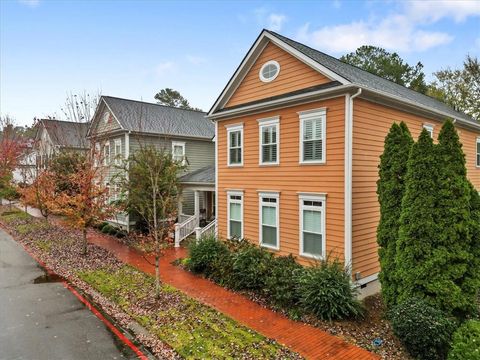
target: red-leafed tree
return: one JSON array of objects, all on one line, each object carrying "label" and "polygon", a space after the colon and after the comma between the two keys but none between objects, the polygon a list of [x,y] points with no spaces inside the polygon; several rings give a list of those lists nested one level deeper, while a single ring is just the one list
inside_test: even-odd
[{"label": "red-leafed tree", "polygon": [[5,116],[0,118],[0,199],[4,197],[6,198],[10,198],[12,194],[17,193],[12,183],[12,174],[17,164],[17,159],[20,154],[22,142],[15,129],[14,122],[10,116]]}]

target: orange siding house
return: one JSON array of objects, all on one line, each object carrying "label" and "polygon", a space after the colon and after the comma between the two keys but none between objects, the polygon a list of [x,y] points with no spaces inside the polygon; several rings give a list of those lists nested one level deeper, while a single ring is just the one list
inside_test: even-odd
[{"label": "orange siding house", "polygon": [[379,219],[379,206],[376,194],[379,157],[383,150],[383,142],[392,123],[405,120],[415,138],[426,127],[435,139],[445,118],[454,118],[467,156],[468,176],[480,192],[480,124],[438,101],[368,73],[278,34],[263,30],[207,115],[216,123],[216,184],[217,234],[225,238],[245,238],[280,255],[293,254],[300,263],[307,264],[330,255],[339,257],[351,267],[355,281],[363,287],[376,282],[379,269],[376,238],[376,230]]}]

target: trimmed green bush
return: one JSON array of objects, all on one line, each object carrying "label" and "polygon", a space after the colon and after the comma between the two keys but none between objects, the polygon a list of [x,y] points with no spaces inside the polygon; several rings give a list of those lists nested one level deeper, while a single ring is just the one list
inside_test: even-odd
[{"label": "trimmed green bush", "polygon": [[480,321],[476,320],[469,320],[457,329],[453,336],[452,348],[448,356],[448,360],[480,360]]},{"label": "trimmed green bush", "polygon": [[346,272],[344,267],[337,259],[331,261],[327,260],[319,262],[313,267],[305,268],[298,278],[297,288],[299,296],[299,304],[302,309],[307,312],[316,315],[318,318],[327,320],[353,318],[362,316],[363,310],[360,303],[356,298],[356,290],[350,280],[350,275]]},{"label": "trimmed green bush", "polygon": [[441,311],[428,304],[428,302],[419,298],[412,298],[394,307],[389,313],[394,333],[402,342],[413,357],[423,360],[438,360],[445,359],[447,355],[451,338],[456,326],[455,322],[451,320]]},{"label": "trimmed green bush", "polygon": [[402,209],[400,221],[399,237],[397,241],[396,258],[396,267],[397,286],[398,296],[397,303],[401,303],[415,297],[423,298],[429,292],[427,288],[433,271],[441,271],[442,269],[433,269],[430,265],[430,260],[434,252],[436,239],[439,231],[438,221],[435,208],[436,204],[438,171],[435,148],[429,133],[424,128],[417,143],[412,146],[408,162],[404,196],[402,202]]},{"label": "trimmed green bush", "polygon": [[405,178],[407,170],[407,164],[411,147],[413,143],[413,139],[406,124],[402,121],[399,125],[394,122],[385,140],[384,151],[380,158],[379,173],[379,179],[377,182],[377,193],[380,206],[380,219],[377,230],[377,240],[379,247],[379,258],[381,269],[379,275],[379,279],[381,283],[382,296],[387,306],[394,305],[397,297],[397,288],[395,276],[396,271],[395,260],[397,242],[400,224],[401,204],[405,187]]},{"label": "trimmed green bush", "polygon": [[264,288],[267,275],[270,270],[270,266],[273,255],[264,249],[246,242],[234,254],[233,267],[233,271],[230,282],[232,287],[239,290],[261,290]]},{"label": "trimmed green bush", "polygon": [[197,273],[203,273],[207,276],[211,275],[214,269],[214,264],[219,258],[227,255],[228,250],[225,244],[214,237],[207,237],[197,241],[192,241],[189,245],[189,256],[190,260],[188,264],[189,271],[190,270]]},{"label": "trimmed green bush", "polygon": [[101,232],[105,234],[109,234],[111,230],[112,228],[113,230],[113,226],[109,225],[111,224],[107,224],[102,227]]},{"label": "trimmed green bush", "polygon": [[297,305],[299,300],[297,285],[297,279],[300,275],[303,269],[301,265],[296,262],[295,258],[291,255],[287,256],[274,257],[270,264],[270,270],[265,280],[265,293],[272,302],[274,304],[279,307],[287,308],[287,309]]},{"label": "trimmed green bush", "polygon": [[108,235],[109,234],[113,236],[116,236],[118,233],[118,228],[117,228],[113,226],[109,229]]}]

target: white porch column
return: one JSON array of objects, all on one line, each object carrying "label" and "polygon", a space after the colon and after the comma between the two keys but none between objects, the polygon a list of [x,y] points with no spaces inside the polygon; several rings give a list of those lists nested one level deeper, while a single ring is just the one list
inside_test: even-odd
[{"label": "white porch column", "polygon": [[183,200],[182,196],[179,196],[177,202],[178,200],[177,205],[178,214],[177,215],[179,218],[180,220],[180,215],[184,214],[183,213]]},{"label": "white porch column", "polygon": [[195,190],[194,193],[194,214],[196,218],[196,222],[198,226],[199,223],[200,215],[200,192],[199,190]]}]

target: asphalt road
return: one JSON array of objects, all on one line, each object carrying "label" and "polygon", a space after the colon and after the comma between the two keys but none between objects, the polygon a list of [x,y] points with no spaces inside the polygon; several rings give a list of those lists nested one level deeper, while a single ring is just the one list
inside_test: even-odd
[{"label": "asphalt road", "polygon": [[60,282],[39,282],[45,274],[35,261],[10,236],[0,229],[0,360],[11,360],[100,359],[115,359],[136,358],[105,326],[96,316],[92,313]]}]

